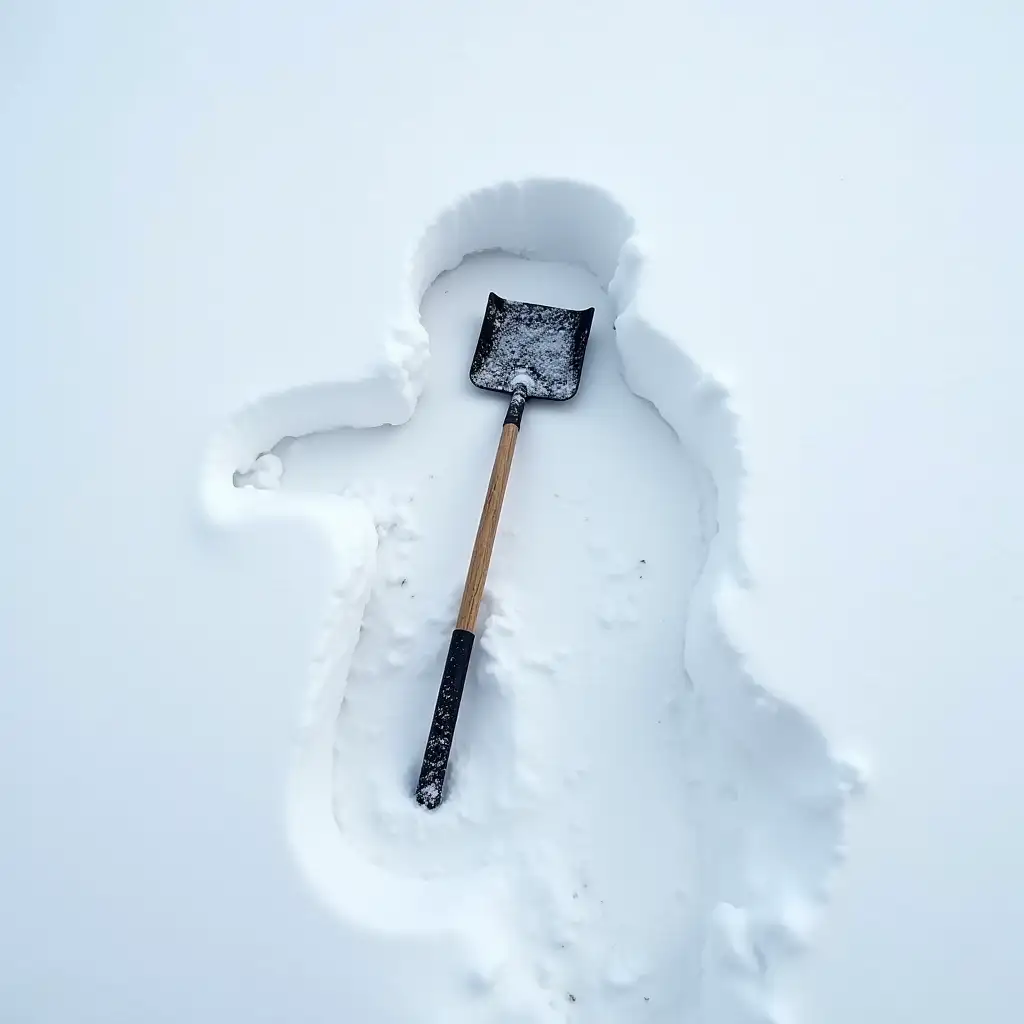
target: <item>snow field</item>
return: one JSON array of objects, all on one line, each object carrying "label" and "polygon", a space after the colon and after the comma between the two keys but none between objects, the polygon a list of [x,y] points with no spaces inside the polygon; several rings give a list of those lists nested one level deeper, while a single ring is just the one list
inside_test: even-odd
[{"label": "snow field", "polygon": [[[687,360],[680,345],[646,325],[634,302],[642,264],[627,215],[601,192],[569,182],[529,182],[478,192],[450,211],[427,233],[411,263],[417,320],[396,327],[380,377],[339,388],[332,420],[313,423],[305,389],[247,409],[213,449],[213,466],[234,446],[230,493],[220,471],[205,478],[215,514],[310,515],[333,540],[340,583],[312,675],[289,802],[290,841],[317,892],[340,913],[372,930],[448,936],[464,959],[466,1013],[475,1020],[763,1020],[774,1012],[777,970],[803,939],[841,847],[841,813],[853,779],[808,718],[755,686],[716,624],[715,587],[741,570],[733,533],[739,464],[723,394]],[[410,798],[504,406],[501,398],[473,390],[466,373],[489,290],[523,301],[598,310],[580,392],[569,404],[531,402],[526,410],[456,741],[447,801],[430,815]],[[345,418],[348,403],[361,429],[326,429]],[[407,401],[410,421],[389,424],[389,412]]]}]

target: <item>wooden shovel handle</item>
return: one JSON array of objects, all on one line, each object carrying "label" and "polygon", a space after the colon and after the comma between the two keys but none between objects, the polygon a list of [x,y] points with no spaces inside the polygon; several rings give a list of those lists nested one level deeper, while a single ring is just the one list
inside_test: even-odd
[{"label": "wooden shovel handle", "polygon": [[513,393],[495,458],[478,527],[456,625],[452,635],[415,794],[418,803],[429,809],[437,808],[442,800],[446,773],[475,637],[475,628],[488,570],[527,393],[522,389]]},{"label": "wooden shovel handle", "polygon": [[503,427],[491,474],[472,552],[461,602],[456,623],[456,628],[474,632],[484,589],[503,502],[519,431],[518,423],[506,422]]}]

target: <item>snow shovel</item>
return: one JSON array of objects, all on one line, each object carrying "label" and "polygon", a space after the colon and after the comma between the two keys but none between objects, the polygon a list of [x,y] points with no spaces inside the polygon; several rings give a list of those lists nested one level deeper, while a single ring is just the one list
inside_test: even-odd
[{"label": "snow shovel", "polygon": [[416,791],[417,803],[431,810],[442,802],[445,777],[474,641],[477,618],[526,399],[540,398],[563,401],[576,395],[595,309],[574,310],[506,300],[491,292],[489,297],[469,375],[474,386],[511,395],[486,494],[462,597],[442,677]]}]

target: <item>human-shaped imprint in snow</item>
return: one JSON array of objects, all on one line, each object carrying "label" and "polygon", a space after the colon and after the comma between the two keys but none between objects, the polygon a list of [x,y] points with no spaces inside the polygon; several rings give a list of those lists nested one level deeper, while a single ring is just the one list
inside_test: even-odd
[{"label": "human-shaped imprint in snow", "polygon": [[[304,516],[319,525],[338,556],[338,586],[313,669],[289,800],[290,839],[303,870],[334,910],[368,928],[445,936],[464,963],[467,1020],[764,1021],[771,1005],[770,970],[794,946],[837,858],[850,776],[812,722],[750,681],[716,623],[715,590],[738,571],[736,505],[740,468],[726,396],[691,363],[680,346],[645,323],[637,306],[641,266],[629,216],[602,191],[570,182],[534,181],[477,192],[450,210],[423,236],[409,289],[420,319],[393,332],[382,377],[336,388],[333,418],[311,423],[309,401],[327,411],[326,392],[281,394],[243,413],[216,446],[205,480],[210,508],[223,519],[250,514]],[[411,796],[505,402],[472,388],[466,377],[487,295],[492,290],[517,300],[596,311],[580,393],[567,406],[535,402],[527,409],[496,546],[444,804],[429,814]],[[346,402],[361,406],[345,430]]]}]

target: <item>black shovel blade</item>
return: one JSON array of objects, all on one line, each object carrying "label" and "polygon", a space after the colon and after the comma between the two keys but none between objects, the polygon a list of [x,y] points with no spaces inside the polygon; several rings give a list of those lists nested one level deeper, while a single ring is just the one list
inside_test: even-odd
[{"label": "black shovel blade", "polygon": [[472,383],[482,389],[511,393],[518,384],[525,386],[527,397],[566,400],[574,396],[578,388],[595,309],[577,310],[506,300],[492,292],[489,296],[470,373]]}]

